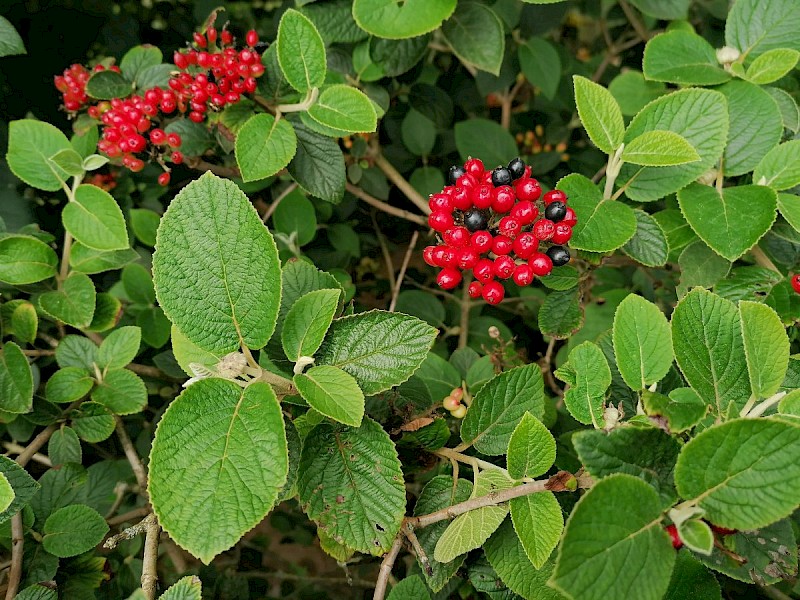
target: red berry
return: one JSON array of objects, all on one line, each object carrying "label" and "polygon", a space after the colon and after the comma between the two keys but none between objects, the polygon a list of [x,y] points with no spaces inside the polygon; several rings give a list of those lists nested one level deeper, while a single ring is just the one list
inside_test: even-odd
[{"label": "red berry", "polygon": [[565,216],[560,223],[568,225],[573,228],[577,223],[577,217],[573,209],[569,207],[567,207]]},{"label": "red berry", "polygon": [[483,285],[482,295],[485,301],[490,304],[495,305],[501,302],[505,294],[505,290],[500,282],[494,281],[490,281]]},{"label": "red berry", "polygon": [[516,266],[514,260],[510,256],[504,255],[503,256],[499,256],[494,260],[493,269],[496,276],[501,279],[507,279],[512,275]]},{"label": "red berry", "polygon": [[515,182],[514,187],[518,199],[522,201],[528,201],[535,202],[541,195],[541,188],[536,180],[531,178],[524,178]]},{"label": "red berry", "polygon": [[467,290],[470,297],[474,299],[481,297],[483,286],[480,282],[476,281],[472,281],[469,285]]},{"label": "red berry", "polygon": [[461,274],[455,269],[448,267],[439,272],[437,279],[437,284],[444,289],[453,289],[461,282],[462,278]]},{"label": "red berry", "polygon": [[205,117],[203,113],[198,111],[191,111],[189,114],[189,119],[194,122],[196,123],[200,123],[204,121]]},{"label": "red berry", "polygon": [[175,164],[180,164],[182,163],[184,158],[182,153],[179,151],[174,151],[171,155],[170,160]]},{"label": "red berry", "polygon": [[532,230],[535,236],[540,240],[545,241],[550,239],[553,235],[555,231],[555,224],[551,221],[547,219],[541,219],[535,223]]},{"label": "red berry", "polygon": [[532,223],[538,217],[538,209],[532,201],[521,201],[514,205],[509,215],[518,220],[522,226]]},{"label": "red berry", "polygon": [[217,39],[217,30],[213,27],[208,27],[206,31],[206,36],[209,42],[214,43]]},{"label": "red berry", "polygon": [[157,128],[151,130],[149,134],[150,140],[153,144],[158,145],[163,145],[166,141],[166,134],[163,129]]},{"label": "red berry", "polygon": [[738,531],[734,529],[730,529],[714,525],[709,523],[712,530],[716,533],[723,536],[733,535]]},{"label": "red berry", "polygon": [[182,141],[180,135],[176,133],[172,132],[167,134],[167,141],[170,147],[175,148],[179,147]]},{"label": "red berry", "polygon": [[477,231],[471,235],[470,242],[471,246],[479,253],[484,253],[492,249],[493,237],[488,231]]},{"label": "red berry", "polygon": [[182,70],[188,68],[189,64],[188,60],[185,54],[180,52],[176,51],[173,56],[173,62],[178,68]]},{"label": "red berry", "polygon": [[453,207],[463,211],[467,211],[473,207],[471,196],[468,188],[461,186],[456,186],[451,197]]},{"label": "red berry", "polygon": [[496,213],[505,213],[511,210],[514,205],[516,198],[513,189],[509,186],[502,186],[494,189],[494,199],[491,206]]},{"label": "red berry", "polygon": [[428,223],[431,228],[439,232],[444,232],[453,226],[453,218],[450,213],[442,211],[435,211],[430,214],[428,218]]},{"label": "red berry", "polygon": [[426,246],[423,251],[423,258],[426,263],[430,266],[438,266],[436,261],[434,259],[434,253],[436,250],[436,246]]},{"label": "red berry", "polygon": [[246,35],[246,44],[251,47],[257,45],[259,41],[259,36],[255,30],[249,30]]},{"label": "red berry", "polygon": [[480,159],[476,158],[469,158],[464,164],[464,168],[467,173],[471,173],[477,177],[481,177],[484,172],[484,164]]},{"label": "red berry", "polygon": [[233,37],[229,30],[223,29],[220,33],[220,37],[222,45],[230,45],[233,41]]},{"label": "red berry", "polygon": [[558,189],[549,191],[544,194],[544,202],[546,205],[556,201],[559,201],[566,204],[568,198],[566,193]]},{"label": "red berry", "polygon": [[511,239],[515,239],[520,232],[522,226],[519,221],[512,217],[508,216],[502,218],[499,223],[499,232]]},{"label": "red berry", "polygon": [[469,188],[470,189],[478,186],[480,182],[476,176],[470,173],[466,173],[458,178],[456,185],[459,187]]},{"label": "red berry", "polygon": [[458,252],[457,265],[460,269],[467,271],[475,267],[480,258],[478,252],[472,248],[466,247],[468,248],[463,248]]},{"label": "red berry", "polygon": [[455,249],[448,246],[443,246],[443,251],[439,256],[442,262],[441,266],[446,267],[450,267],[455,268],[457,265],[457,260],[459,256],[459,252]]},{"label": "red berry", "polygon": [[455,247],[462,247],[468,245],[470,238],[470,233],[465,227],[457,226],[451,228],[444,232],[443,236],[443,240],[447,245]]},{"label": "red berry", "polygon": [[527,264],[520,264],[515,267],[513,274],[513,281],[519,286],[523,287],[531,284],[534,279],[534,272],[531,266]]},{"label": "red berry", "polygon": [[[251,65],[249,70],[251,77],[257,78],[261,76],[265,71],[265,67],[260,61]],[[243,73],[242,75],[244,78],[245,76]]]},{"label": "red berry", "polygon": [[166,186],[169,184],[170,180],[170,173],[168,172],[164,172],[159,175],[158,180],[159,185]]},{"label": "red berry", "polygon": [[429,208],[433,211],[443,211],[448,212],[452,210],[453,206],[452,202],[451,197],[445,194],[433,194],[429,199]]},{"label": "red berry", "polygon": [[684,545],[678,534],[677,527],[673,524],[671,524],[667,526],[666,525],[665,530],[669,535],[671,539],[672,545],[675,550],[679,549]]},{"label": "red berry", "polygon": [[489,259],[484,258],[479,260],[473,268],[473,273],[477,280],[485,284],[493,279],[494,275],[493,261]]},{"label": "red berry", "polygon": [[569,241],[572,235],[572,227],[561,222],[555,225],[555,230],[551,239],[553,243],[558,244],[563,244]]},{"label": "red berry", "polygon": [[511,239],[503,235],[499,235],[494,237],[492,244],[492,251],[497,255],[507,255],[512,251],[513,247],[513,243]]},{"label": "red berry", "polygon": [[447,248],[444,246],[436,246],[432,254],[433,264],[432,266],[437,266],[442,267],[447,266]]},{"label": "red berry", "polygon": [[207,45],[207,41],[205,37],[201,34],[197,32],[193,33],[193,38],[194,42],[197,46],[201,48],[205,48]]},{"label": "red berry", "polygon": [[800,273],[793,275],[790,280],[792,287],[796,293],[800,294]]},{"label": "red berry", "polygon": [[530,232],[524,232],[515,239],[513,243],[513,250],[518,257],[527,260],[533,253],[537,251],[539,243],[538,239]]},{"label": "red berry", "polygon": [[494,199],[494,188],[489,184],[482,184],[474,189],[472,195],[472,201],[475,207],[482,209],[486,209],[492,206]]},{"label": "red berry", "polygon": [[528,262],[532,269],[534,274],[541,277],[548,275],[551,273],[553,266],[552,260],[545,254],[536,252],[538,253],[533,254]]}]

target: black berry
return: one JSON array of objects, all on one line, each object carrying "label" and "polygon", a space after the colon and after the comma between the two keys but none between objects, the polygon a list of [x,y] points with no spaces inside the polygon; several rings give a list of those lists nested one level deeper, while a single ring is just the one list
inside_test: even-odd
[{"label": "black berry", "polygon": [[546,252],[547,256],[551,259],[553,266],[562,266],[568,263],[570,259],[570,255],[569,251],[565,248],[561,246],[551,246]]},{"label": "black berry", "polygon": [[525,163],[518,157],[512,160],[508,165],[508,170],[515,181],[520,178],[524,175],[525,169]]},{"label": "black berry", "polygon": [[464,226],[471,232],[473,232],[486,229],[488,222],[488,218],[484,212],[477,210],[471,210],[464,215]]},{"label": "black berry", "polygon": [[450,185],[456,185],[457,181],[460,177],[466,173],[465,169],[458,165],[454,165],[449,168],[448,174],[448,178]]},{"label": "black berry", "polygon": [[503,167],[496,167],[492,172],[491,178],[492,180],[492,184],[496,187],[507,185],[510,185],[513,181],[511,173],[507,168]]},{"label": "black berry", "polygon": [[558,222],[564,219],[566,215],[566,205],[558,200],[547,205],[545,209],[545,217],[550,220],[554,222]]}]

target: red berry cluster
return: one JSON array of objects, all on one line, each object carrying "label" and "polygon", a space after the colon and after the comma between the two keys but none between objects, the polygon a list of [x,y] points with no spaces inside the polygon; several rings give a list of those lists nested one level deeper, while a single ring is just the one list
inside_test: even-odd
[{"label": "red berry cluster", "polygon": [[[70,112],[78,111],[88,103],[89,99],[85,89],[86,84],[92,73],[85,67],[79,64],[73,64],[62,73],[64,74],[55,77],[55,86],[58,91],[62,93],[62,99],[65,109]],[[104,65],[96,65],[93,70],[96,72],[105,70]],[[120,71],[119,67],[113,66],[109,69],[116,72]]]},{"label": "red berry cluster", "polygon": [[[506,166],[487,171],[479,159],[471,158],[462,167],[455,165],[449,169],[449,184],[441,193],[433,194],[429,201],[430,208],[429,225],[440,234],[442,243],[425,248],[423,255],[428,265],[442,268],[437,277],[438,286],[450,290],[460,284],[463,271],[471,271],[476,279],[467,287],[471,298],[481,297],[490,304],[497,304],[504,298],[505,290],[499,280],[511,279],[518,286],[529,286],[536,276],[542,277],[551,273],[553,266],[562,266],[570,261],[570,253],[562,246],[572,237],[572,227],[578,222],[574,211],[567,206],[567,196],[563,191],[553,190],[543,194],[538,181],[531,177],[531,169],[518,157]],[[541,246],[542,242],[549,245],[545,250]]]},{"label": "red berry cluster", "polygon": [[246,38],[247,47],[237,51],[233,46],[234,41],[229,31],[224,29],[218,33],[215,28],[209,27],[204,34],[193,33],[194,47],[185,52],[176,51],[173,58],[174,63],[182,72],[170,79],[169,86],[177,95],[179,105],[190,107],[189,118],[193,121],[199,123],[203,121],[208,110],[219,110],[230,104],[236,104],[243,94],[255,92],[257,85],[256,79],[264,74],[264,67],[261,61],[261,55],[253,47],[258,44],[258,34],[252,30],[247,33]]}]

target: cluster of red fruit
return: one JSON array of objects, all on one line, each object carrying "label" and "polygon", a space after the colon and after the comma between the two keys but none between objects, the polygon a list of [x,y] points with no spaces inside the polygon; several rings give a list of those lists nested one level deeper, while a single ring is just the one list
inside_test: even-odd
[{"label": "cluster of red fruit", "polygon": [[[569,241],[577,219],[573,210],[567,206],[567,196],[563,191],[553,190],[543,194],[538,181],[531,177],[531,169],[518,157],[506,166],[487,171],[479,159],[471,158],[462,166],[453,165],[448,172],[449,185],[429,198],[429,225],[440,234],[442,243],[424,248],[423,256],[428,265],[442,268],[437,277],[437,284],[444,289],[452,289],[462,282],[462,272],[471,271],[476,279],[469,284],[468,291],[471,298],[481,297],[490,304],[497,304],[504,298],[505,290],[499,280],[511,279],[518,286],[529,286],[536,276],[542,277],[550,274],[554,266],[562,266],[570,261],[570,253],[562,245]],[[543,251],[542,242],[550,245]]]},{"label": "cluster of red fruit", "polygon": [[192,121],[199,123],[203,121],[208,110],[219,110],[229,104],[236,104],[243,94],[255,92],[257,85],[256,79],[264,74],[264,67],[261,61],[261,55],[253,48],[260,42],[257,34],[253,29],[246,34],[246,43],[248,47],[238,51],[233,46],[234,41],[230,32],[224,29],[218,33],[214,27],[209,27],[204,34],[194,32],[193,39],[196,48],[190,48],[187,52],[176,51],[173,57],[173,62],[182,72],[170,79],[169,86],[177,95],[179,106],[190,108],[189,117]]},{"label": "cluster of red fruit", "polygon": [[[64,109],[73,114],[88,106],[87,114],[104,126],[96,149],[134,172],[142,171],[146,161],[155,161],[165,170],[158,178],[159,184],[166,186],[170,181],[170,169],[165,163],[181,164],[185,158],[178,149],[182,144],[181,136],[175,132],[167,133],[159,126],[165,118],[175,113],[186,114],[196,123],[204,122],[208,109],[220,110],[226,106],[238,102],[244,93],[253,93],[256,88],[256,78],[264,74],[261,56],[253,47],[259,43],[257,32],[251,30],[246,35],[247,48],[238,51],[233,47],[234,38],[226,28],[219,32],[210,26],[204,34],[193,33],[194,47],[185,52],[176,52],[173,60],[180,71],[170,78],[167,89],[153,87],[140,94],[91,103],[85,87],[92,73],[85,66],[74,64],[64,71],[63,75],[55,77],[55,86],[62,94]],[[105,67],[97,64],[93,71],[103,71]],[[110,66],[108,70],[121,71],[117,66]]]}]

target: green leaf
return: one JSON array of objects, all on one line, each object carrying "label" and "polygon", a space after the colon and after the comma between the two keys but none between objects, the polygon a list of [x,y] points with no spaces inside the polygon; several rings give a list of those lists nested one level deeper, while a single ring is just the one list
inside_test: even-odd
[{"label": "green leaf", "polygon": [[396,77],[405,73],[414,67],[427,53],[430,40],[429,33],[415,37],[401,40],[390,40],[374,37],[369,40],[369,54],[371,59],[383,72],[385,76]]},{"label": "green leaf", "polygon": [[728,115],[724,96],[715,91],[692,88],[682,90],[660,97],[649,104],[634,117],[625,133],[626,144],[646,131],[659,130],[669,130],[682,136],[694,147],[700,157],[699,161],[682,165],[662,167],[642,167],[625,164],[617,181],[618,185],[627,185],[626,196],[632,200],[645,202],[654,201],[678,190],[695,180],[717,163],[726,143],[728,135]]},{"label": "green leaf", "polygon": [[358,429],[323,423],[314,428],[305,439],[301,457],[297,485],[299,501],[310,518],[337,542],[367,554],[379,555],[388,550],[400,528],[405,510],[405,490],[401,468],[394,445],[385,431],[373,420],[366,418]]},{"label": "green leaf", "polygon": [[566,192],[570,199],[570,204],[577,216],[578,222],[573,229],[573,236],[569,244],[571,248],[596,252],[609,252],[622,246],[633,237],[637,229],[637,220],[634,211],[628,206],[620,202],[603,199],[600,190],[585,176],[575,173],[562,178],[556,187]]},{"label": "green leaf", "polygon": [[623,252],[638,262],[646,266],[655,267],[662,266],[667,262],[671,248],[668,238],[661,225],[653,216],[639,209],[634,209],[634,213],[637,223],[637,229],[634,235],[622,248]]},{"label": "green leaf", "polygon": [[107,69],[103,71],[94,72],[86,83],[85,89],[87,94],[93,98],[99,100],[110,100],[116,98],[124,98],[130,95],[133,90],[133,86],[132,82],[126,79],[122,74]]},{"label": "green leaf", "polygon": [[286,119],[276,120],[271,114],[262,113],[253,116],[244,124],[236,137],[235,153],[237,162],[244,182],[256,181],[273,175],[288,165],[295,154],[297,145],[296,135],[292,126]]},{"label": "green leaf", "polygon": [[481,159],[488,168],[507,164],[509,158],[517,155],[518,149],[513,137],[510,133],[495,122],[479,118],[473,118],[456,123],[454,128],[455,134],[455,143],[461,157],[464,161],[471,156]]},{"label": "green leaf", "polygon": [[582,76],[574,75],[573,79],[576,105],[580,119],[588,135],[594,144],[602,151],[607,154],[613,154],[623,141],[625,127],[621,110],[615,99],[607,89]]},{"label": "green leaf", "polygon": [[689,550],[683,550],[678,553],[670,584],[666,594],[663,600],[684,600],[691,597],[701,600],[722,600],[720,585],[715,577],[693,556]]},{"label": "green leaf", "polygon": [[33,237],[18,235],[8,235],[0,239],[0,280],[11,285],[24,285],[38,282],[55,276],[58,258],[53,249],[43,242]]},{"label": "green leaf", "polygon": [[73,272],[64,281],[61,290],[42,294],[39,298],[39,307],[47,315],[59,321],[77,328],[85,328],[91,324],[95,308],[96,291],[93,283],[89,277],[83,273]]},{"label": "green leaf", "polygon": [[94,371],[94,364],[98,347],[90,340],[84,336],[74,335],[66,335],[60,342],[55,351],[55,358],[60,368],[75,367],[83,369],[90,372]]},{"label": "green leaf", "polygon": [[[620,105],[623,116],[634,116],[650,102],[665,94],[667,90],[663,83],[647,81],[641,72],[634,70],[628,70],[619,74],[610,82],[608,89]],[[522,55],[522,50],[520,50],[520,58]]]},{"label": "green leaf", "polygon": [[551,43],[541,38],[533,37],[518,47],[520,67],[526,78],[530,83],[539,88],[544,96],[551,100],[555,97],[561,78],[562,64],[558,53]]},{"label": "green leaf", "polygon": [[438,331],[419,319],[405,315],[374,310],[368,312],[337,319],[333,322],[323,343],[316,356],[317,364],[326,364],[338,367],[355,377],[365,395],[373,395],[405,382],[420,366],[432,345]]},{"label": "green leaf", "polygon": [[277,55],[281,70],[292,87],[300,92],[306,92],[311,89],[321,87],[324,82],[327,70],[325,46],[322,39],[313,22],[301,13],[293,9],[289,9],[283,14],[279,23],[277,39]]},{"label": "green leaf", "polygon": [[800,129],[800,109],[793,96],[784,90],[776,87],[768,87],[766,90],[778,104],[782,117],[783,123],[785,128],[796,134]]},{"label": "green leaf", "polygon": [[87,395],[93,387],[95,382],[89,375],[86,370],[80,367],[70,366],[58,370],[48,379],[45,390],[47,400],[54,403],[70,403],[80,399]]},{"label": "green leaf", "polygon": [[303,373],[295,374],[293,380],[295,386],[310,406],[322,414],[336,421],[355,427],[359,427],[363,418],[365,403],[364,396],[355,379],[344,371],[336,367],[323,365],[314,367]]},{"label": "green leaf", "polygon": [[505,454],[514,430],[527,412],[540,420],[544,415],[544,394],[542,374],[537,363],[511,369],[496,376],[484,385],[474,397],[460,428],[461,437],[465,444],[473,445],[479,452],[493,456]]},{"label": "green leaf", "polygon": [[405,290],[398,295],[396,306],[396,311],[405,314],[418,317],[435,327],[443,327],[446,316],[445,309],[441,301],[437,298],[426,292],[418,290]]},{"label": "green leaf", "polygon": [[300,189],[295,189],[285,196],[275,210],[272,217],[274,229],[288,236],[294,235],[296,243],[300,246],[307,244],[313,240],[316,235],[317,225],[316,212],[313,204]]},{"label": "green leaf", "polygon": [[668,396],[645,390],[642,395],[642,401],[646,414],[652,417],[661,417],[666,420],[668,430],[672,433],[680,433],[692,428],[707,414],[708,406],[692,388],[678,388],[671,391]]},{"label": "green leaf", "polygon": [[687,381],[706,403],[716,408],[717,415],[725,415],[731,402],[741,408],[750,396],[750,388],[738,310],[734,304],[702,289],[694,289],[679,302],[672,315],[672,335],[675,354],[679,366]]},{"label": "green leaf", "polygon": [[33,344],[36,338],[38,327],[38,317],[34,305],[27,301],[25,301],[14,309],[11,318],[11,325],[14,332],[14,336],[21,341]]},{"label": "green leaf", "polygon": [[85,184],[78,187],[75,193],[75,201],[66,205],[62,212],[62,217],[65,227],[77,241],[89,248],[102,251],[122,250],[129,247],[127,230],[122,212],[114,198],[105,191],[94,185]]},{"label": "green leaf", "polygon": [[317,101],[309,109],[307,115],[316,122],[322,125],[351,133],[363,133],[375,132],[377,125],[377,116],[373,104],[365,94],[357,89],[346,85],[337,84],[324,87]]},{"label": "green leaf", "polygon": [[27,54],[23,41],[14,27],[6,18],[0,16],[0,57],[23,54]]},{"label": "green leaf", "polygon": [[793,187],[800,184],[800,140],[791,140],[779,145],[766,154],[756,167],[753,173],[753,181],[759,184],[763,181],[772,188],[779,191]]},{"label": "green leaf", "polygon": [[512,499],[510,503],[510,510],[515,530],[528,558],[536,569],[542,568],[550,557],[557,545],[563,531],[564,521],[560,505],[553,492],[545,491]]},{"label": "green leaf", "polygon": [[275,243],[250,202],[234,183],[208,173],[185,187],[172,201],[159,226],[157,248],[153,258],[154,280],[159,303],[167,316],[193,343],[213,353],[222,354],[238,349],[242,345],[255,349],[263,347],[271,337],[275,327],[281,295],[279,262]]},{"label": "green leaf", "polygon": [[613,328],[613,344],[618,368],[626,384],[633,390],[640,390],[663,379],[671,367],[674,358],[669,322],[658,307],[640,296],[631,293],[619,304],[615,313]]},{"label": "green leaf", "polygon": [[776,48],[760,55],[752,62],[746,70],[745,78],[754,84],[763,85],[771,83],[780,79],[795,67],[800,58],[800,54],[797,50],[786,48]]},{"label": "green leaf", "polygon": [[132,362],[138,352],[141,341],[141,328],[132,326],[126,326],[118,329],[109,334],[103,341],[98,350],[97,357],[97,364],[102,369],[114,369],[121,368]]},{"label": "green leaf", "polygon": [[705,517],[716,525],[732,529],[748,530],[768,525],[792,513],[800,496],[800,466],[796,459],[800,450],[800,428],[785,422],[768,419],[737,419],[707,429],[685,445],[678,459],[675,471],[675,481],[681,497],[696,501],[698,506],[706,511]]},{"label": "green leaf", "polygon": [[650,485],[658,494],[663,508],[671,506],[677,499],[673,475],[674,466],[681,448],[678,442],[660,429],[628,427],[613,430],[608,434],[598,431],[579,431],[571,438],[581,462],[595,479],[601,479],[619,472],[637,477]]},{"label": "green leaf", "polygon": [[549,293],[539,312],[538,319],[538,325],[542,334],[559,339],[566,339],[582,327],[584,322],[584,312],[581,304],[580,293],[577,287],[563,291]]},{"label": "green leaf", "polygon": [[[433,558],[439,562],[446,563],[467,552],[480,547],[502,523],[509,511],[509,507],[505,505],[494,505],[481,507],[458,516],[450,523],[439,539],[434,550]],[[472,493],[472,499],[512,487],[512,481],[500,470],[489,469],[479,472],[475,478],[475,486]]]},{"label": "green leaf", "polygon": [[456,0],[407,0],[400,5],[393,0],[354,0],[352,6],[352,15],[359,27],[365,31],[378,37],[392,39],[400,39],[418,36],[436,29],[452,14],[456,7]]},{"label": "green leaf", "polygon": [[[715,188],[695,183],[678,192],[678,198],[681,211],[692,228],[704,242],[719,254],[732,262],[744,254],[771,228],[776,216],[775,209],[778,195],[768,187],[755,185],[746,185],[724,188],[721,193]],[[752,210],[755,205],[759,207],[757,211]]]},{"label": "green leaf", "polygon": [[441,31],[444,38],[451,47],[454,53],[462,62],[493,74],[499,75],[505,48],[505,31],[502,21],[491,8],[477,3],[461,3],[449,19],[443,24]]},{"label": "green leaf", "polygon": [[288,172],[299,185],[310,194],[328,202],[337,203],[342,199],[346,183],[344,158],[339,144],[329,137],[316,133],[300,122],[293,121],[293,125],[297,139],[297,152],[287,167]]},{"label": "green leaf", "polygon": [[726,23],[725,36],[726,45],[736,48],[753,59],[773,48],[787,48],[800,50],[800,42],[796,34],[800,26],[800,15],[793,0],[773,0],[766,6],[758,0],[739,0],[733,4]]},{"label": "green leaf", "polygon": [[673,30],[656,36],[649,40],[646,46],[642,65],[644,76],[650,80],[687,85],[715,85],[731,80],[731,75],[720,67],[716,57],[715,49],[702,37],[690,31]]},{"label": "green leaf", "polygon": [[126,52],[122,58],[119,65],[123,76],[130,81],[136,81],[137,77],[146,69],[153,66],[161,64],[163,57],[161,50],[153,45],[146,44],[144,45],[135,46]]},{"label": "green leaf", "polygon": [[734,176],[745,174],[753,170],[764,156],[779,143],[783,132],[782,118],[776,101],[764,90],[750,82],[735,80],[717,89],[726,96],[728,102],[729,120],[729,138],[723,157],[723,167],[725,175]]},{"label": "green leaf", "polygon": [[79,439],[75,431],[71,427],[62,427],[53,434],[48,443],[47,453],[53,465],[61,465],[65,463],[76,463],[80,464],[82,461],[82,452]]},{"label": "green leaf", "polygon": [[146,90],[155,87],[159,87],[164,89],[168,88],[168,82],[172,75],[177,69],[173,64],[165,63],[148,67],[139,72],[135,81],[136,87],[140,90]]},{"label": "green leaf", "polygon": [[71,176],[83,178],[84,173],[82,156],[72,148],[57,151],[50,159],[49,159],[57,168]]},{"label": "green leaf", "polygon": [[77,242],[73,244],[69,262],[73,270],[87,274],[92,274],[119,269],[139,258],[138,253],[132,249],[128,248],[124,250],[112,251],[100,251],[91,249]]},{"label": "green leaf", "polygon": [[201,156],[215,144],[214,138],[205,124],[195,123],[187,118],[176,118],[167,125],[164,129],[166,133],[178,133],[181,137],[182,141],[180,150],[186,156]]},{"label": "green leaf", "polygon": [[49,158],[62,150],[71,149],[69,141],[63,133],[51,124],[31,119],[13,121],[9,124],[7,161],[11,170],[16,176],[29,185],[38,189],[52,192],[62,189],[62,182],[66,180],[67,174],[51,162]]},{"label": "green leaf", "polygon": [[565,405],[572,416],[580,422],[598,428],[604,425],[603,411],[606,392],[611,383],[611,372],[606,359],[601,349],[592,342],[586,341],[575,347],[570,352],[568,362],[563,365],[555,372],[555,376],[571,386],[565,391]]},{"label": "green leaf", "polygon": [[418,156],[428,156],[434,148],[437,133],[434,123],[427,117],[412,108],[408,112],[404,118],[401,125],[401,135],[404,145],[409,151]]},{"label": "green leaf", "polygon": [[714,535],[708,524],[701,520],[697,519],[692,519],[678,524],[678,533],[680,538],[689,549],[700,554],[706,555],[710,555],[714,547]]},{"label": "green leaf", "polygon": [[555,439],[539,419],[526,412],[515,428],[509,440],[507,455],[507,469],[511,477],[518,480],[527,477],[536,477],[546,473],[555,461],[556,453]]},{"label": "green leaf", "polygon": [[502,581],[510,590],[528,600],[564,600],[564,596],[558,592],[547,587],[546,583],[552,573],[553,563],[546,563],[542,568],[537,570],[530,561],[510,521],[506,519],[484,545],[483,548],[487,559]]},{"label": "green leaf", "polygon": [[123,267],[121,281],[127,295],[131,301],[138,304],[149,305],[154,304],[156,300],[154,285],[149,270],[140,264],[133,264]]},{"label": "green leaf", "polygon": [[4,523],[22,510],[36,494],[41,486],[30,476],[26,470],[21,467],[14,461],[5,456],[0,456],[0,472],[10,484],[14,491],[15,495],[10,505],[0,513],[0,523]]},{"label": "green leaf", "polygon": [[103,379],[92,392],[91,396],[92,400],[104,406],[116,414],[121,415],[134,414],[139,412],[147,405],[147,389],[141,378],[133,372],[126,369],[114,369],[108,371]]},{"label": "green leaf", "polygon": [[636,590],[636,600],[660,600],[666,592],[675,559],[675,554],[668,536],[661,526],[662,506],[656,492],[644,482],[630,475],[616,474],[599,481],[577,503],[568,521],[559,551],[554,572],[549,584],[573,598],[584,600],[606,600],[610,590]]},{"label": "green leaf", "polygon": [[685,295],[688,290],[695,286],[711,287],[726,276],[730,270],[731,263],[716,253],[703,242],[699,240],[686,247],[679,257],[678,263],[681,271],[681,280],[678,291],[680,295]]},{"label": "green leaf", "polygon": [[789,359],[789,342],[783,325],[777,313],[771,308],[759,302],[741,301],[739,307],[744,348],[753,396],[757,398],[767,398],[776,393],[781,386],[787,371]]},{"label": "green leaf", "polygon": [[91,443],[98,443],[107,439],[111,436],[115,428],[115,420],[113,414],[105,407],[94,402],[83,402],[78,411],[72,415],[72,427],[79,437],[85,441]]},{"label": "green leaf", "polygon": [[[27,587],[15,596],[15,600],[58,600],[57,592],[41,584],[35,584]],[[56,567],[58,566],[58,561],[54,556]]]},{"label": "green leaf", "polygon": [[[186,388],[169,406],[159,422],[150,456],[149,492],[154,511],[164,529],[176,543],[208,564],[213,557],[233,546],[243,535],[262,520],[272,507],[287,477],[288,463],[287,445],[282,415],[276,396],[268,384],[257,382],[242,388],[234,382],[217,379],[203,379]],[[227,492],[221,496],[217,493],[223,489]]]},{"label": "green leaf", "polygon": [[786,193],[779,193],[777,197],[777,206],[781,215],[796,231],[800,231],[800,196]]},{"label": "green leaf", "polygon": [[312,357],[320,347],[338,309],[341,291],[337,289],[333,290],[327,289],[310,292],[298,299],[289,311],[284,321],[281,336],[283,347],[287,357],[294,363],[301,357]]},{"label": "green leaf", "polygon": [[646,15],[654,17],[658,19],[674,20],[679,19],[686,19],[690,2],[690,0],[630,0],[630,3],[635,6]]},{"label": "green leaf", "polygon": [[156,235],[157,230],[160,220],[160,215],[152,210],[144,209],[131,209],[129,212],[130,224],[137,239],[144,244],[151,247],[155,247]]},{"label": "green leaf", "polygon": [[700,160],[698,153],[685,138],[671,131],[662,130],[658,131],[646,131],[626,144],[621,156],[624,162],[645,166],[666,166],[683,164]]},{"label": "green leaf", "polygon": [[200,578],[195,575],[190,575],[182,578],[168,588],[159,598],[159,600],[201,600],[202,596],[202,587]]},{"label": "green leaf", "polygon": [[52,513],[47,519],[44,526],[42,543],[46,551],[61,558],[76,556],[90,550],[99,544],[108,532],[109,528],[102,516],[92,508],[81,504],[74,504],[60,509]]},{"label": "green leaf", "polygon": [[403,579],[396,585],[392,589],[386,600],[430,600],[430,595],[427,587],[419,575],[413,575]]}]

